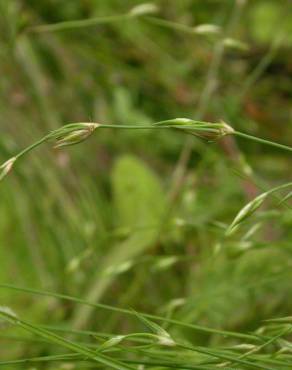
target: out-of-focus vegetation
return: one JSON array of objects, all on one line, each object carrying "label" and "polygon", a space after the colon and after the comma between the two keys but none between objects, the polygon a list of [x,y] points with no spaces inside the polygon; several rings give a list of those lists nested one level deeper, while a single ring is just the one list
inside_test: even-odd
[{"label": "out-of-focus vegetation", "polygon": [[[14,167],[12,173],[0,183],[0,305],[10,307],[24,322],[8,325],[0,321],[0,364],[3,368],[70,369],[96,368],[139,369],[215,369],[219,364],[227,369],[289,369],[292,365],[290,319],[269,323],[265,320],[290,316],[292,311],[292,205],[290,199],[279,202],[289,191],[272,194],[257,211],[228,236],[226,230],[240,209],[258,194],[291,181],[292,153],[231,136],[212,144],[174,130],[128,130],[108,129],[97,131],[87,141],[68,149],[54,149],[48,145],[39,147]],[[292,10],[291,1],[281,0],[234,1],[198,0],[157,1],[138,7],[143,2],[131,0],[44,1],[28,0],[0,0],[0,159],[1,163],[52,130],[70,122],[98,122],[117,125],[146,124],[177,117],[217,122],[222,119],[238,131],[292,146]],[[138,336],[138,342],[118,341],[108,343],[97,353],[98,345],[113,336],[152,331],[158,338]],[[74,301],[72,297],[128,309],[128,313],[95,307]],[[2,284],[65,295],[71,298],[33,294],[29,291],[13,289]],[[4,361],[43,357],[42,362],[9,364]],[[151,323],[136,312],[148,312]],[[58,362],[54,356],[74,353]],[[53,332],[67,339],[65,343],[52,336]],[[72,21],[94,19],[91,25]],[[101,362],[101,355],[115,362]],[[178,344],[172,346],[167,334]],[[167,333],[154,325],[155,320]],[[58,24],[55,29],[43,25]],[[42,333],[45,326],[51,335]]]}]

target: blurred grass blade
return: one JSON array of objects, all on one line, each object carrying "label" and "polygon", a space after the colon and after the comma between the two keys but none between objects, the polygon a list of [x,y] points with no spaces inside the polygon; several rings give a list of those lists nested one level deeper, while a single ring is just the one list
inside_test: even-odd
[{"label": "blurred grass blade", "polygon": [[20,319],[8,312],[0,309],[0,317],[9,322],[18,326],[26,331],[46,339],[55,344],[60,346],[71,350],[74,352],[84,356],[86,358],[90,358],[96,362],[117,370],[133,370],[134,368],[118,361],[110,358],[104,355],[95,352],[82,345],[77,344],[73,342],[63,338],[51,332],[36,325],[30,324]]},{"label": "blurred grass blade", "polygon": [[236,216],[226,231],[226,235],[229,235],[234,232],[238,225],[240,224],[252,215],[263,203],[269,194],[267,192],[261,194],[257,197],[255,198],[241,209]]}]

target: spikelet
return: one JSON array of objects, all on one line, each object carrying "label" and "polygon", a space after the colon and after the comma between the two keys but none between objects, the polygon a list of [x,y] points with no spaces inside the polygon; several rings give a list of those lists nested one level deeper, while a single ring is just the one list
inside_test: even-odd
[{"label": "spikelet", "polygon": [[230,235],[237,227],[239,224],[251,216],[263,203],[269,194],[269,192],[266,192],[261,194],[255,198],[250,202],[243,207],[238,213],[231,224],[228,228],[226,232],[226,235]]},{"label": "spikelet", "polygon": [[12,157],[0,166],[0,181],[11,171],[15,162],[17,158],[16,157]]},{"label": "spikelet", "polygon": [[55,143],[54,148],[60,148],[66,146],[74,145],[79,143],[87,139],[95,130],[100,125],[96,123],[78,123],[76,124],[70,124],[65,126],[60,129],[53,131],[50,136],[50,140],[53,140]]},{"label": "spikelet", "polygon": [[201,24],[197,26],[193,28],[193,29],[196,34],[203,35],[215,35],[220,33],[221,31],[221,27],[213,24]]},{"label": "spikelet", "polygon": [[218,123],[210,123],[202,121],[196,121],[191,119],[185,118],[177,118],[170,120],[162,121],[154,124],[154,126],[167,126],[175,128],[184,130],[194,135],[206,140],[211,141],[216,141],[224,136],[229,135],[234,133],[234,129],[226,123],[222,121]]},{"label": "spikelet", "polygon": [[158,12],[159,9],[157,5],[153,3],[142,3],[132,8],[129,13],[132,16],[141,16],[151,14]]}]

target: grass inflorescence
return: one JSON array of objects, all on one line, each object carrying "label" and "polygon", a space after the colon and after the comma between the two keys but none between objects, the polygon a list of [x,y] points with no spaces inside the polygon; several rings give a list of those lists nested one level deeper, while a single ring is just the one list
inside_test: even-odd
[{"label": "grass inflorescence", "polygon": [[211,142],[216,141],[227,135],[236,135],[254,141],[289,151],[292,151],[292,148],[287,146],[259,138],[236,131],[230,126],[224,122],[216,123],[211,123],[184,118],[176,118],[170,120],[160,121],[151,125],[121,125],[94,123],[89,123],[85,122],[68,124],[58,129],[53,131],[8,160],[0,166],[1,171],[0,180],[2,180],[11,170],[15,162],[26,154],[45,142],[53,142],[54,148],[60,148],[77,144],[87,139],[97,129],[125,129],[129,130],[144,129],[148,130],[159,129],[178,129]]},{"label": "grass inflorescence", "polygon": [[59,370],[89,369],[150,370],[178,369],[218,370],[289,370],[292,364],[291,273],[292,210],[290,97],[291,89],[289,57],[291,12],[290,0],[280,0],[276,2],[229,1],[147,2],[106,0],[81,2],[60,2],[0,1],[1,57],[0,119],[2,126],[0,141],[0,297],[0,368]]}]

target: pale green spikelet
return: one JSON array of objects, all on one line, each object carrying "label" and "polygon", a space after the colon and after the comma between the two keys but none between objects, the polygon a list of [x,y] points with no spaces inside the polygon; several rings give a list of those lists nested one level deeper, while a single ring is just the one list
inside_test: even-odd
[{"label": "pale green spikelet", "polygon": [[50,139],[55,141],[54,148],[60,148],[66,146],[74,145],[79,143],[87,139],[95,130],[100,125],[96,123],[78,123],[76,124],[70,124],[65,126],[58,130],[54,131],[51,135]]},{"label": "pale green spikelet", "polygon": [[5,306],[0,306],[0,328],[3,328],[7,326],[15,324],[17,320],[17,316],[15,312],[9,307]]},{"label": "pale green spikelet", "polygon": [[221,27],[213,24],[201,24],[197,26],[193,28],[193,29],[196,34],[203,35],[215,35],[220,33],[221,31]]},{"label": "pale green spikelet", "polygon": [[198,121],[186,118],[177,118],[175,119],[158,122],[153,125],[158,126],[166,126],[184,130],[196,136],[209,141],[215,141],[227,135],[233,134],[234,132],[233,128],[223,121],[216,123],[211,123],[202,121]]},{"label": "pale green spikelet", "polygon": [[224,47],[232,49],[236,49],[244,51],[247,51],[249,48],[249,46],[245,43],[239,40],[231,38],[225,38],[223,41],[223,43]]},{"label": "pale green spikelet", "polygon": [[12,157],[0,166],[0,181],[11,171],[15,162],[17,158],[16,157]]},{"label": "pale green spikelet", "polygon": [[98,351],[101,352],[105,350],[115,346],[122,342],[127,336],[123,335],[117,335],[104,342],[100,347],[99,345]]},{"label": "pale green spikelet", "polygon": [[239,224],[251,216],[263,203],[269,194],[269,192],[266,192],[261,194],[255,198],[250,202],[243,207],[238,213],[231,224],[228,228],[226,232],[226,235],[230,235],[236,228]]},{"label": "pale green spikelet", "polygon": [[150,3],[143,3],[133,7],[130,11],[129,14],[132,16],[141,16],[151,14],[158,12],[159,9],[157,5],[149,2]]}]

